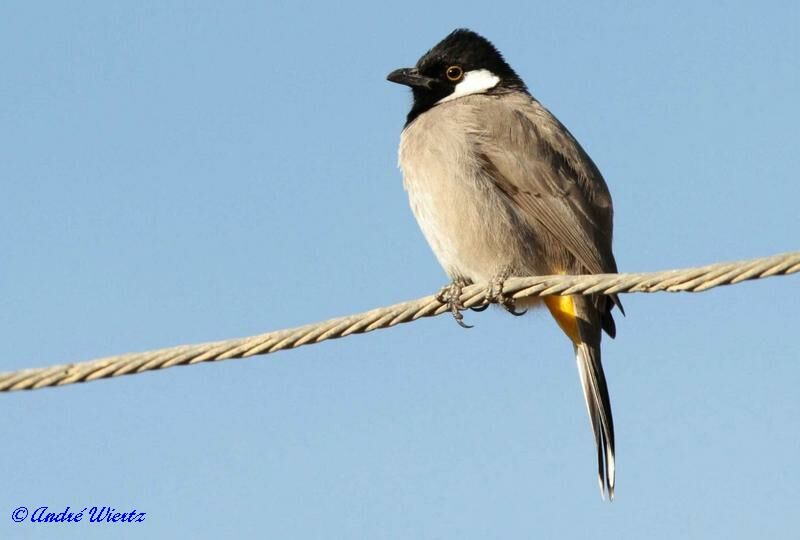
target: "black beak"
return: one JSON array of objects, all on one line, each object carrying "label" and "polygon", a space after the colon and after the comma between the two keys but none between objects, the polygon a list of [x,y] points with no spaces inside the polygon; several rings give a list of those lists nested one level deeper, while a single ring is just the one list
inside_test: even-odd
[{"label": "black beak", "polygon": [[396,83],[405,85],[413,88],[416,87],[420,87],[430,89],[433,82],[435,82],[435,79],[422,75],[416,68],[403,68],[392,71],[387,77],[387,80]]}]

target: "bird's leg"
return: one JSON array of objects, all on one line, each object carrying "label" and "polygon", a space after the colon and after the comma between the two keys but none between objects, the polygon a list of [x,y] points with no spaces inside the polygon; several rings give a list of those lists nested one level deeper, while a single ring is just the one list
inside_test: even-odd
[{"label": "bird's leg", "polygon": [[508,276],[507,272],[504,272],[495,277],[490,281],[490,285],[486,293],[485,298],[487,303],[499,303],[506,311],[515,316],[520,316],[527,313],[527,309],[520,311],[516,310],[514,299],[505,295],[503,291],[504,281]]},{"label": "bird's leg", "polygon": [[442,288],[436,297],[438,301],[448,306],[456,322],[463,328],[472,328],[472,326],[463,322],[463,315],[461,312],[466,309],[460,299],[462,288],[471,283],[462,278],[457,278],[449,285]]},{"label": "bird's leg", "polygon": [[483,305],[475,306],[470,307],[471,310],[477,312],[482,312],[486,310],[489,306],[491,302],[488,301],[488,296],[489,295],[485,295],[485,300],[487,300]]}]

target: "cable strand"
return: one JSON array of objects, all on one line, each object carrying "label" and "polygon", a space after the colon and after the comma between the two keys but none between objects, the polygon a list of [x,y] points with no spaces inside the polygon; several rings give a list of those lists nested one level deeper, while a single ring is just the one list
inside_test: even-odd
[{"label": "cable strand", "polygon": [[[427,296],[419,299],[290,329],[276,331],[254,336],[192,345],[184,345],[139,353],[131,353],[82,362],[0,373],[0,392],[45,388],[164,369],[169,367],[256,356],[390,327],[449,312],[449,307],[434,296]],[[671,292],[702,292],[719,286],[737,284],[745,281],[800,272],[800,252],[792,252],[764,258],[685,269],[643,273],[511,277],[504,282],[503,291],[505,295],[515,299],[531,296]],[[465,307],[484,306],[489,284],[474,284],[463,288],[460,299]]]}]

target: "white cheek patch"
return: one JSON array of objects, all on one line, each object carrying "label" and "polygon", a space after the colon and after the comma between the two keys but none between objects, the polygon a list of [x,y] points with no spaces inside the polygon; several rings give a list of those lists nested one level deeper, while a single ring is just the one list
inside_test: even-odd
[{"label": "white cheek patch", "polygon": [[463,80],[456,85],[453,93],[438,101],[437,103],[443,103],[464,96],[474,94],[483,93],[494,87],[500,82],[500,78],[488,70],[484,69],[470,71],[465,73]]}]

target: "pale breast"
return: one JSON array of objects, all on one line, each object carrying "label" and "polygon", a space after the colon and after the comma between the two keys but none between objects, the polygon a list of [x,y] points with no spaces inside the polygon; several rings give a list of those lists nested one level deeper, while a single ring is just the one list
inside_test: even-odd
[{"label": "pale breast", "polygon": [[402,132],[399,154],[399,165],[403,172],[405,187],[408,193],[412,210],[427,240],[440,263],[451,278],[466,278],[476,282],[488,281],[504,272],[523,273],[530,270],[529,262],[535,257],[529,231],[491,180],[485,176],[471,139],[478,130],[470,126],[473,119],[470,108],[458,101],[442,104],[420,116]]}]

